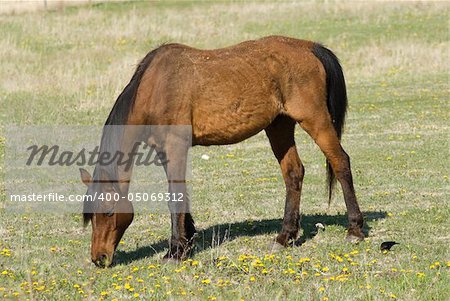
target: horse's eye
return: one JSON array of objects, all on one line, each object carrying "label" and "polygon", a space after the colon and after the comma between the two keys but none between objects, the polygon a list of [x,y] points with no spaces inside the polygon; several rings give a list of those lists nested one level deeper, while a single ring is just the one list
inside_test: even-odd
[{"label": "horse's eye", "polygon": [[114,212],[113,209],[112,209],[104,214],[108,217],[109,217],[113,216]]}]

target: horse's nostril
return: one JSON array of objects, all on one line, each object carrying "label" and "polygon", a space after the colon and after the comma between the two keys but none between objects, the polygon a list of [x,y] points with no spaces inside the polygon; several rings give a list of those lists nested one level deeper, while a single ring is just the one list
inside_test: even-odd
[{"label": "horse's nostril", "polygon": [[108,256],[106,254],[102,254],[97,258],[99,259],[94,259],[92,260],[95,265],[99,267],[105,267],[109,264],[108,260]]}]

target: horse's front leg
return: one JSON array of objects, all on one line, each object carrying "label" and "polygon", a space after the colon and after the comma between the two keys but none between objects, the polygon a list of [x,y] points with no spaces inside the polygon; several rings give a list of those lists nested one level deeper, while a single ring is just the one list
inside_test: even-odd
[{"label": "horse's front leg", "polygon": [[179,139],[170,139],[166,142],[164,152],[166,156],[166,162],[164,165],[169,186],[169,197],[170,195],[169,207],[171,218],[171,237],[169,241],[169,249],[163,260],[169,260],[180,261],[186,258],[191,248],[193,239],[196,232],[193,219],[190,213],[190,202],[187,193],[185,178],[186,174],[187,156],[189,145],[185,145],[184,141],[179,141]]}]

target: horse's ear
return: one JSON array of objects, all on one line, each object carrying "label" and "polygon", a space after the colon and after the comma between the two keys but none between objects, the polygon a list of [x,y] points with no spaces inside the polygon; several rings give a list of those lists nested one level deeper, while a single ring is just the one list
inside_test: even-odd
[{"label": "horse's ear", "polygon": [[82,182],[87,186],[88,186],[93,182],[92,177],[89,173],[89,172],[82,168],[79,169]]}]

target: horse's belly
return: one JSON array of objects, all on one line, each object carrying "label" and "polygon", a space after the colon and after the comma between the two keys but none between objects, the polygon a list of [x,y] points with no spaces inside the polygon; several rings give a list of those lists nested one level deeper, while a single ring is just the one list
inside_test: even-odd
[{"label": "horse's belly", "polygon": [[193,118],[192,122],[193,138],[193,145],[212,145],[231,144],[239,142],[248,138],[256,134],[268,126],[280,112],[280,107],[275,99],[269,99],[266,101],[235,99],[237,100],[226,102],[208,102],[198,106],[193,109]]}]

